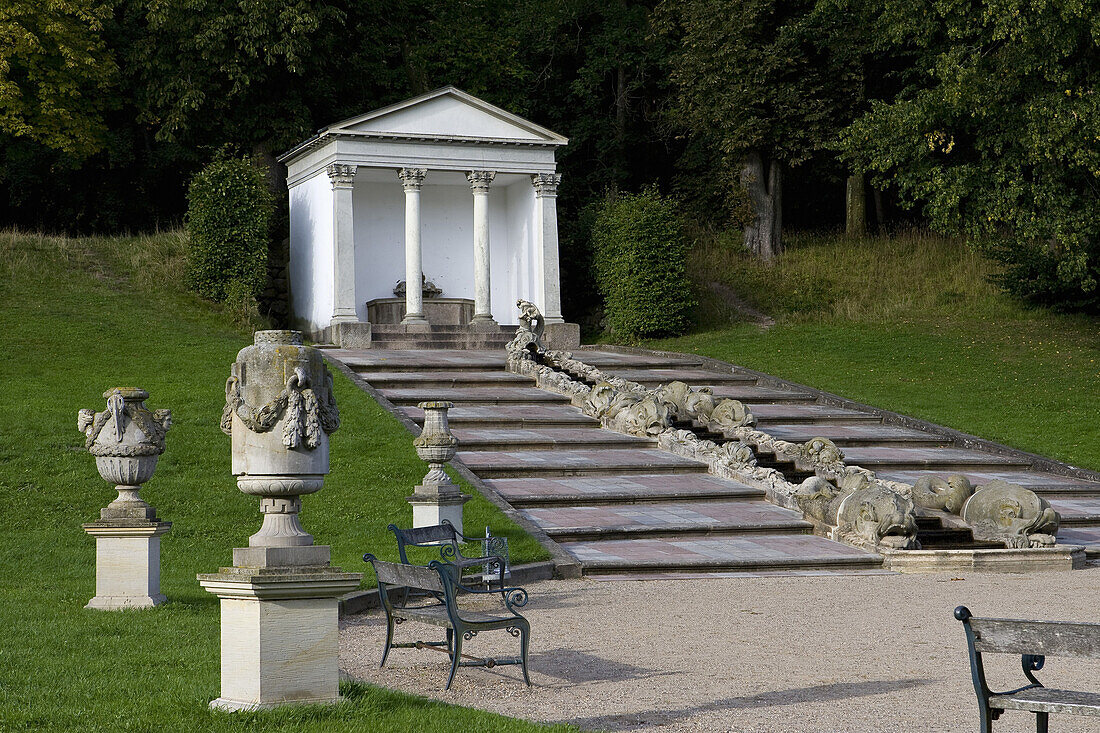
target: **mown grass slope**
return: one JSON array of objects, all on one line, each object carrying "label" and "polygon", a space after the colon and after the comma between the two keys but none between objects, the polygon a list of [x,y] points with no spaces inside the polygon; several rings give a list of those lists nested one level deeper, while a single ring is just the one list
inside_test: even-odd
[{"label": "mown grass slope", "polygon": [[[239,493],[229,472],[229,441],[218,428],[229,367],[239,349],[250,343],[250,315],[200,301],[181,286],[185,242],[180,234],[104,239],[69,239],[0,232],[0,321],[9,357],[4,373],[6,399],[0,401],[0,494],[5,498],[4,567],[0,583],[0,729],[75,730],[423,730],[434,729],[527,730],[537,726],[362,686],[347,686],[348,705],[232,716],[207,710],[219,687],[218,600],[200,588],[194,576],[230,564],[231,547],[244,545],[260,523],[257,500]],[[141,493],[173,527],[162,543],[162,588],[171,602],[148,611],[98,612],[82,608],[94,592],[95,542],[81,530],[116,493],[99,476],[76,428],[76,412],[81,407],[104,408],[103,390],[119,384],[145,387],[150,408],[172,408],[174,422],[155,475]],[[364,551],[395,557],[389,522],[411,523],[411,510],[404,499],[426,471],[401,424],[337,372],[335,387],[343,424],[332,440],[332,471],[321,493],[305,498],[301,521],[319,543],[331,545],[334,565],[371,575],[360,559]],[[509,538],[515,562],[546,558],[546,552],[478,495],[466,507],[466,528],[475,533],[487,524]]]},{"label": "mown grass slope", "polygon": [[[917,233],[859,239],[817,235],[791,238],[788,251],[772,266],[753,261],[742,252],[737,237],[699,233],[689,266],[701,300],[694,331],[684,337],[647,342],[652,347],[710,355],[873,405],[925,419],[1020,448],[1100,471],[1100,332],[1095,318],[1026,307],[1005,296],[988,279],[995,267],[958,241]],[[746,320],[713,283],[725,286],[743,301],[775,318],[775,325],[765,329]]]}]

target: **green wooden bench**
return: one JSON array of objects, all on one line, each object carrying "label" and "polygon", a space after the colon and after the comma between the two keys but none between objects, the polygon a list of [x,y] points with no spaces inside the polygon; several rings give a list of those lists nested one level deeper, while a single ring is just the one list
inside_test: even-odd
[{"label": "green wooden bench", "polygon": [[[1046,656],[1055,656],[1100,659],[1100,624],[984,618],[974,618],[968,608],[959,605],[954,612],[955,618],[962,622],[965,628],[974,687],[978,698],[982,733],[992,733],[992,723],[1006,710],[1026,711],[1036,714],[1036,729],[1038,733],[1047,733],[1049,713],[1072,714],[1100,717],[1100,694],[1047,688],[1033,674],[1043,668]],[[990,690],[987,684],[982,659],[982,653],[1021,654],[1022,672],[1030,683],[1017,689],[999,693]]]},{"label": "green wooden bench", "polygon": [[[525,683],[531,685],[527,665],[530,630],[529,622],[516,609],[525,605],[528,597],[525,589],[517,587],[486,590],[462,586],[460,568],[451,563],[432,561],[427,567],[382,561],[368,552],[363,559],[372,565],[378,580],[379,595],[387,618],[387,636],[380,666],[384,666],[391,648],[434,649],[447,652],[451,660],[451,670],[445,689],[449,689],[459,667],[476,666],[494,667],[500,665],[521,664]],[[520,639],[520,657],[478,658],[462,654],[462,642],[471,640],[479,632],[501,629]],[[445,641],[393,643],[394,627],[406,621],[414,621],[446,629]],[[501,595],[502,607],[496,612],[463,609],[458,600],[459,593],[477,595]],[[421,591],[428,596],[412,594],[409,590]]]}]

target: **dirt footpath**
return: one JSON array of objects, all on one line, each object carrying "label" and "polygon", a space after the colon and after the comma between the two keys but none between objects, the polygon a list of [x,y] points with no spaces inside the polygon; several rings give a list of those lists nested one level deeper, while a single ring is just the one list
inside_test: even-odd
[{"label": "dirt footpath", "polygon": [[[1100,622],[1100,568],[1071,572],[1024,575],[859,575],[756,577],[652,581],[548,581],[528,586],[532,597],[524,612],[533,626],[530,665],[533,688],[524,687],[518,667],[461,668],[450,692],[443,692],[450,663],[444,654],[423,650],[393,650],[386,668],[378,669],[386,626],[381,611],[347,618],[341,629],[341,668],[364,681],[450,702],[532,720],[570,723],[591,731],[846,731],[861,732],[976,731],[978,718],[962,627],[951,615],[955,605],[968,605],[975,615]],[[1048,686],[1100,692],[1100,663],[1050,658],[1039,677]],[[487,632],[466,643],[465,653],[518,655],[518,641],[503,632]],[[991,683],[1005,689],[1024,685],[1017,657],[986,657]],[[1053,714],[1050,724],[1053,731],[1100,731],[1100,720]],[[998,733],[1035,730],[1033,715],[1009,712],[995,725]],[[397,628],[397,641],[442,638],[438,629],[410,622]]]}]

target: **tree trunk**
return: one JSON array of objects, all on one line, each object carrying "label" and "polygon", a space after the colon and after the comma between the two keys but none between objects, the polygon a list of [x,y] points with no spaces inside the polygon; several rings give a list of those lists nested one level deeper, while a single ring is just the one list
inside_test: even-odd
[{"label": "tree trunk", "polygon": [[770,159],[766,171],[764,159],[759,152],[753,151],[746,155],[742,166],[741,181],[749,196],[753,211],[752,220],[744,227],[744,244],[756,256],[767,261],[774,260],[782,251],[782,169],[778,160]]},{"label": "tree trunk", "polygon": [[872,189],[876,221],[876,231],[880,234],[884,233],[886,221],[882,190],[873,186]]},{"label": "tree trunk", "polygon": [[252,151],[253,159],[262,164],[269,189],[278,201],[286,195],[286,169],[277,159],[273,152],[269,142],[263,142],[254,144]]},{"label": "tree trunk", "polygon": [[867,231],[865,176],[861,174],[853,174],[848,177],[847,182],[846,209],[846,234],[850,237],[863,237]]}]

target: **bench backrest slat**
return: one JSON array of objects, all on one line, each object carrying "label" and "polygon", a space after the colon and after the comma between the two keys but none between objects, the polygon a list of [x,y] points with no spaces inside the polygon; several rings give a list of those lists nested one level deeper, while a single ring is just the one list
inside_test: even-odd
[{"label": "bench backrest slat", "polygon": [[452,525],[440,525],[418,528],[401,530],[399,540],[403,539],[405,543],[420,544],[442,542],[450,542],[457,541],[456,531]]},{"label": "bench backrest slat", "polygon": [[379,582],[391,586],[400,586],[442,593],[444,592],[443,582],[438,571],[433,568],[397,563],[392,563],[374,559],[372,563],[377,574]]},{"label": "bench backrest slat", "polygon": [[975,649],[980,652],[1030,654],[1049,656],[1062,656],[1100,659],[1100,624],[979,618],[971,618],[969,622],[975,634]]}]

